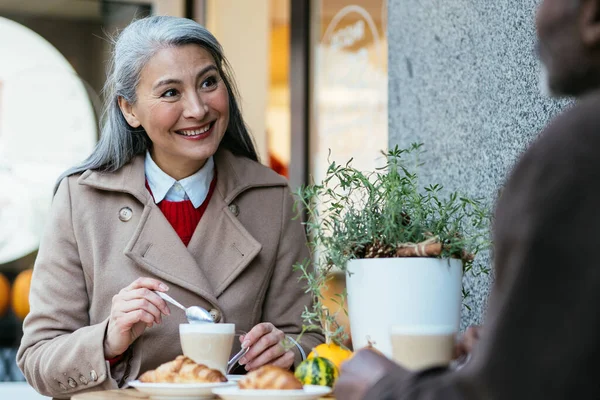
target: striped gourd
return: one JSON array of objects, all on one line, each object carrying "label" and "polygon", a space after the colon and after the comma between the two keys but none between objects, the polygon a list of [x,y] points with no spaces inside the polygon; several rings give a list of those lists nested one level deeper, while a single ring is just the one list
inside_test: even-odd
[{"label": "striped gourd", "polygon": [[339,373],[335,365],[328,359],[321,357],[315,357],[313,358],[304,360],[301,364],[299,364],[295,371],[295,376],[304,384],[309,384],[333,387]]}]

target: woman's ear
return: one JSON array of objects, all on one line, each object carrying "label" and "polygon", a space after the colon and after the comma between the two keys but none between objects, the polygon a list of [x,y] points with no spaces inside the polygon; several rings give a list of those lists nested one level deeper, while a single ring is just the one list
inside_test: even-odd
[{"label": "woman's ear", "polygon": [[118,105],[122,112],[124,117],[130,126],[134,128],[138,128],[141,124],[137,117],[135,115],[132,105],[126,100],[120,96],[118,98]]},{"label": "woman's ear", "polygon": [[586,0],[581,2],[580,27],[582,40],[585,46],[595,48],[600,46],[600,0]]}]

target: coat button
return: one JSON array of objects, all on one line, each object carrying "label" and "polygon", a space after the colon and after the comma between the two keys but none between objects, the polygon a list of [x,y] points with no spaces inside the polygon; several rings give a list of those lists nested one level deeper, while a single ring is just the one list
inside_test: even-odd
[{"label": "coat button", "polygon": [[215,309],[211,309],[209,312],[211,316],[212,317],[214,322],[219,322],[221,319],[221,314],[219,310]]},{"label": "coat button", "polygon": [[90,377],[92,381],[97,381],[98,377],[96,371],[94,370],[93,369],[90,373]]},{"label": "coat button", "polygon": [[67,387],[61,382],[59,382],[59,386],[61,390],[66,391],[67,391]]},{"label": "coat button", "polygon": [[240,215],[239,214],[239,208],[236,204],[232,204],[228,206],[230,207],[229,208],[230,212],[236,216]]},{"label": "coat button", "polygon": [[69,386],[73,388],[75,388],[77,385],[77,383],[73,378],[69,378],[68,381]]},{"label": "coat button", "polygon": [[79,379],[81,383],[84,383],[82,384],[86,385],[88,384],[88,380],[85,376],[81,375],[80,375]]},{"label": "coat button", "polygon": [[129,221],[132,217],[133,212],[131,208],[127,207],[124,207],[120,209],[119,214],[119,219],[124,222],[125,222]]}]

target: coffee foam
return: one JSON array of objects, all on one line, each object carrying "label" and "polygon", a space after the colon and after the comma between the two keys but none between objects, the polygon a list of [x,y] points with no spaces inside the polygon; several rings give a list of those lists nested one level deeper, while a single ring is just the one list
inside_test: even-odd
[{"label": "coffee foam", "polygon": [[235,334],[235,324],[221,323],[217,324],[207,323],[198,323],[196,324],[180,324],[179,329],[180,333],[196,333],[219,334]]}]

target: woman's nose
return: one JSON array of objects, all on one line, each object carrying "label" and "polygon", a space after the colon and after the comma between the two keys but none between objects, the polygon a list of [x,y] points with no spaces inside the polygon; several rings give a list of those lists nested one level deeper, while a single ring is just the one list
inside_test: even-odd
[{"label": "woman's nose", "polygon": [[202,101],[201,97],[196,94],[189,96],[185,104],[185,108],[183,114],[185,118],[201,120],[205,117],[208,112],[208,108],[207,104]]}]

